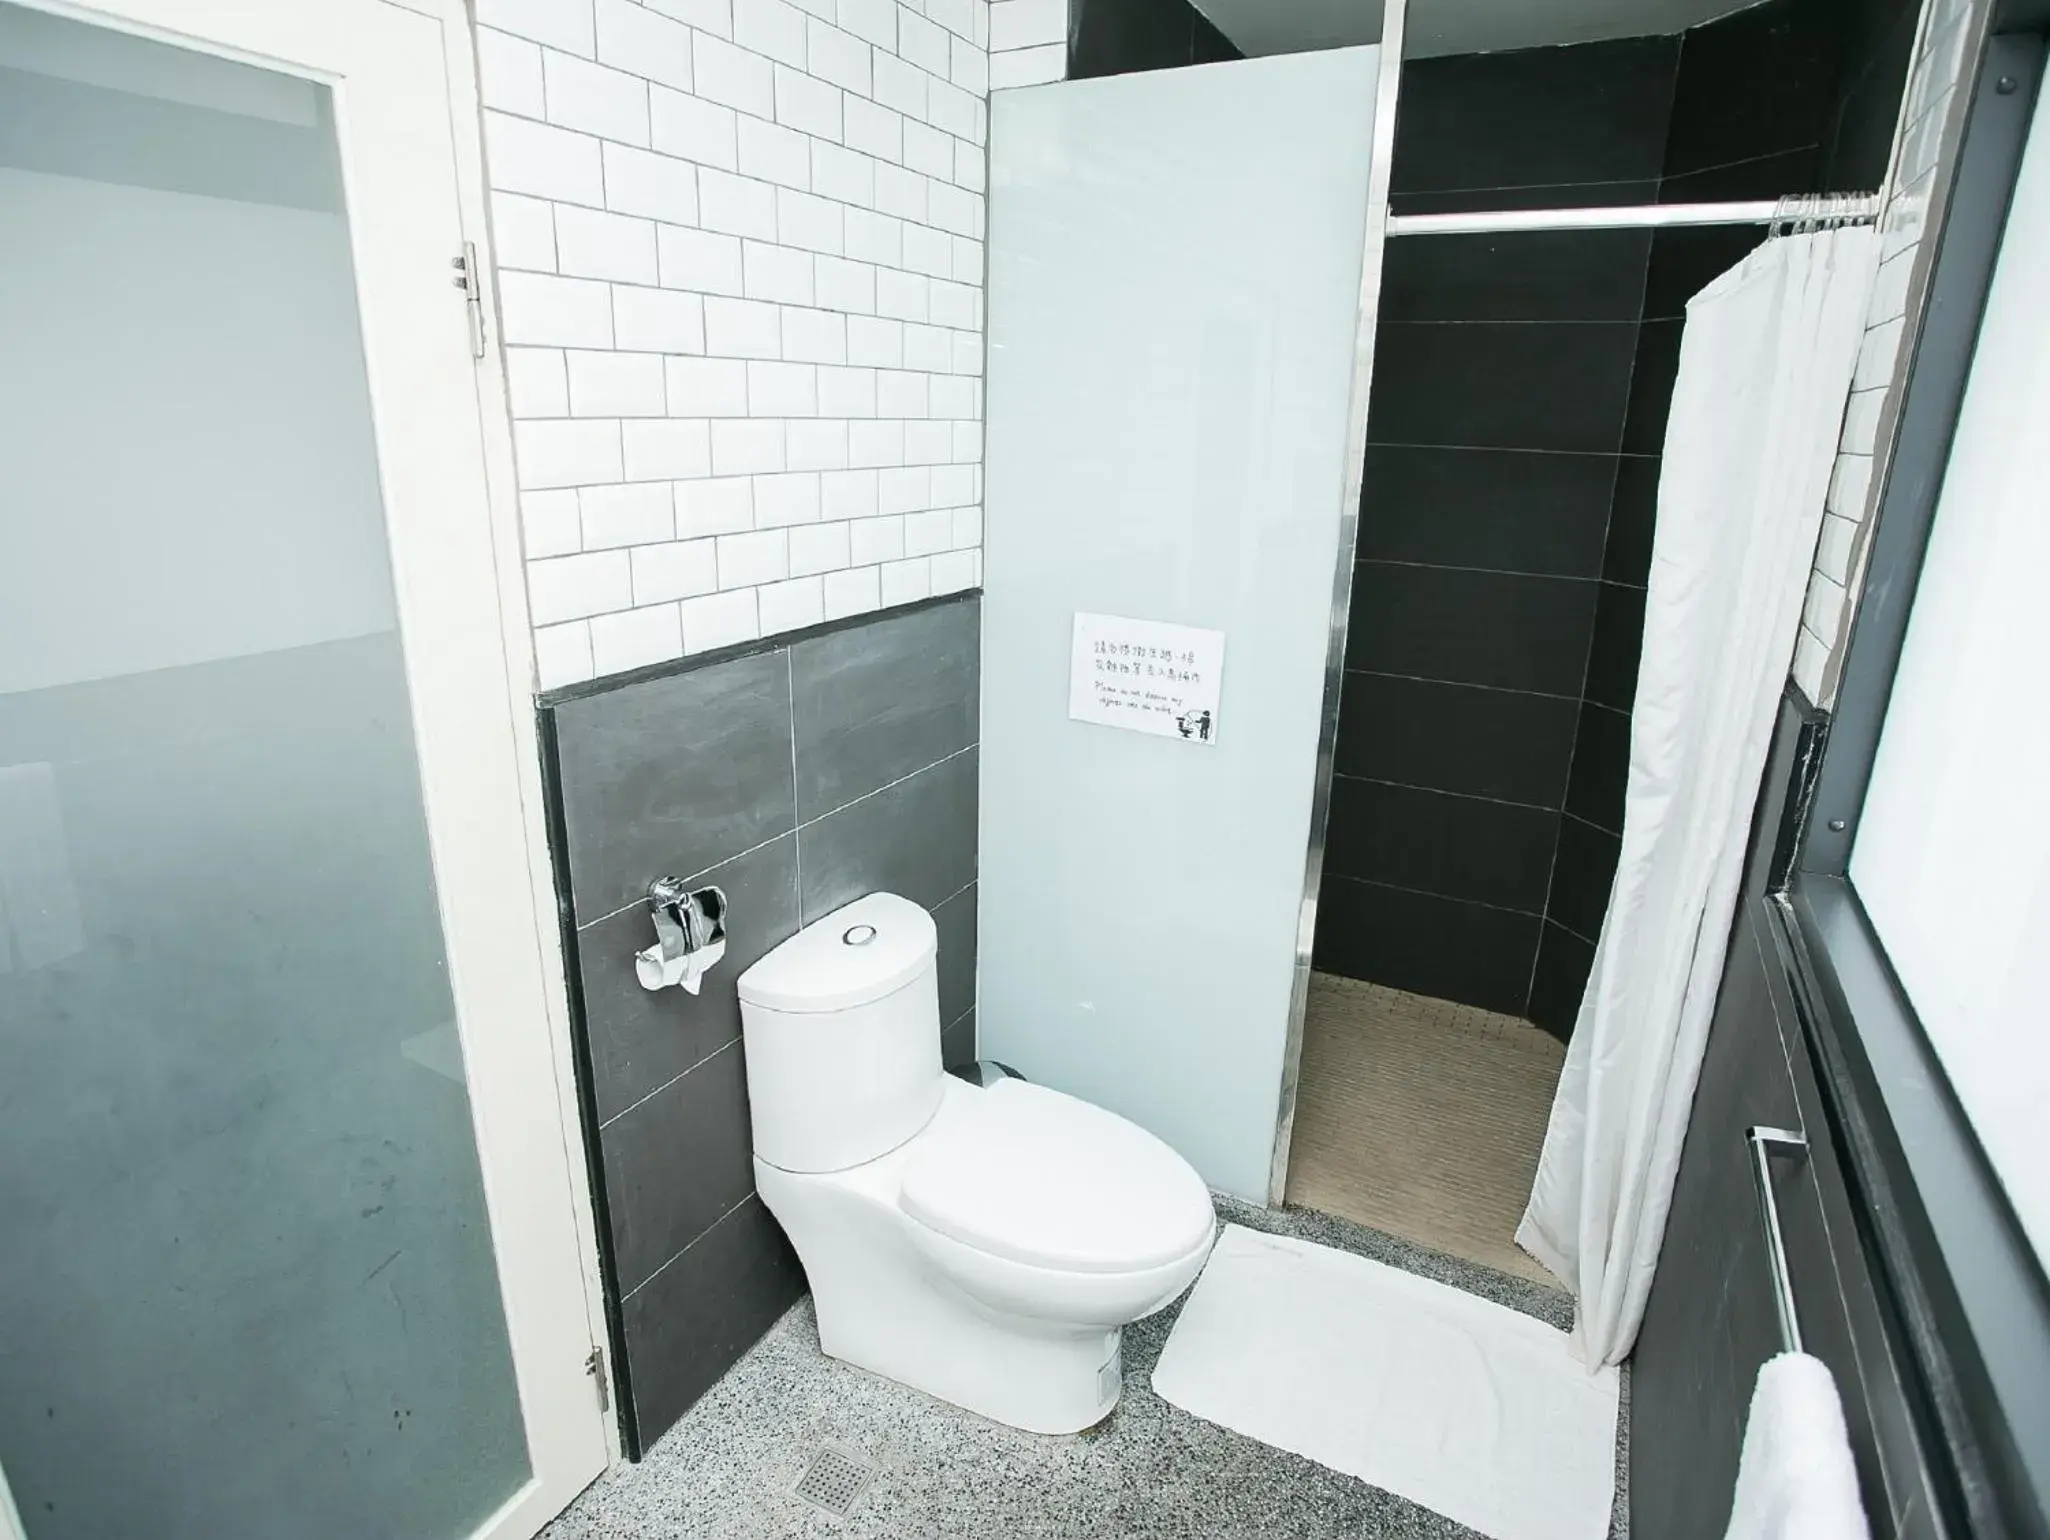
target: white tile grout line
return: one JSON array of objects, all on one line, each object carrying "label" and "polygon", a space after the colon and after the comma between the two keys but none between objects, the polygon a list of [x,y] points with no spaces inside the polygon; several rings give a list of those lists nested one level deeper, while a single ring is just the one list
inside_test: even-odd
[{"label": "white tile grout line", "polygon": [[[690,874],[681,879],[686,884],[694,883],[774,844],[781,839],[793,837],[797,829],[793,827],[781,831],[700,871]],[[616,909],[587,921],[579,922],[574,928],[580,937],[583,932],[629,911],[644,907],[646,900],[632,900]]]},{"label": "white tile grout line", "polygon": [[619,1297],[621,1306],[685,1255],[749,1201],[757,1196],[751,1182],[747,1194],[720,1215],[695,1237],[631,1290]]},{"label": "white tile grout line", "polygon": [[[848,209],[855,209],[965,240],[981,243],[987,238],[967,233],[922,219],[892,213],[871,203],[862,203],[813,188],[773,180],[766,175],[733,169],[691,156],[605,136],[588,129],[573,126],[505,107],[487,105],[481,110],[499,118],[521,122],[600,145],[608,144],[637,151],[652,158],[690,167],[693,171],[710,170],[734,180],[755,183],[768,188],[782,188]],[[854,155],[860,155],[880,167],[886,167],[920,178],[925,182],[986,201],[989,193],[949,177],[922,171],[902,161],[892,160],[886,156],[863,150],[824,135],[790,127],[773,119],[762,118],[744,108],[725,108],[737,115],[802,135],[808,140],[828,145]],[[716,226],[665,219],[658,215],[631,212],[613,208],[604,202],[588,203],[577,197],[545,194],[508,187],[494,187],[489,190],[497,194],[556,204],[597,213],[613,214],[623,219],[633,219],[668,225],[672,227],[759,241],[763,238]],[[972,152],[986,153],[985,147],[950,131],[912,118],[916,122],[965,146]],[[724,107],[711,98],[693,96],[694,100]],[[1416,324],[1463,324],[1456,322],[1421,322]],[[701,192],[701,185],[693,177],[694,192]],[[555,275],[568,277],[581,276],[574,274],[561,274],[558,267]],[[514,267],[514,271],[538,271],[534,269]],[[1621,322],[1597,322],[1589,324],[1626,324]],[[764,243],[782,245],[788,244],[777,240]],[[790,249],[813,251],[813,248],[794,247]],[[918,270],[903,268],[897,271],[914,272]],[[824,255],[841,254],[813,252]],[[601,168],[601,197],[603,185]]]},{"label": "white tile grout line", "polygon": [[600,1126],[600,1133],[639,1107],[672,1087],[709,1061],[742,1041],[741,1036],[735,1035],[700,1059],[602,1122]]},{"label": "white tile grout line", "polygon": [[796,825],[796,832],[800,832],[896,787],[917,776],[975,751],[980,747],[978,740],[879,787],[815,817]]},{"label": "white tile grout line", "polygon": [[[979,748],[978,740],[815,817],[795,825],[682,879],[686,883],[694,883],[787,837],[791,837],[844,811]],[[578,935],[595,926],[643,905],[645,900],[635,900],[590,920],[577,923],[574,928]],[[957,896],[965,887],[949,897]]]}]

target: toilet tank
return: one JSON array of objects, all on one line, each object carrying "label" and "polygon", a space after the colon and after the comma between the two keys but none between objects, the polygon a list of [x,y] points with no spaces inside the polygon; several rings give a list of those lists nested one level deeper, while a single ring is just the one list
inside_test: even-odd
[{"label": "toilet tank", "polygon": [[905,1142],[928,1123],[943,1096],[934,921],[922,907],[895,895],[873,893],[807,926],[748,968],[738,979],[754,1151],[761,1160],[790,1172],[841,1171],[876,1158]]}]

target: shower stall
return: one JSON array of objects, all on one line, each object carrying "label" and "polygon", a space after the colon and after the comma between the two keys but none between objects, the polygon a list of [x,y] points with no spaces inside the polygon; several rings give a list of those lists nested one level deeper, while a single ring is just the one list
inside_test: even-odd
[{"label": "shower stall", "polygon": [[[1664,430],[1687,299],[1762,241],[1779,198],[1883,183],[1913,23],[1912,7],[1873,4],[1850,26],[1819,0],[1674,14],[1658,36],[1544,34],[1478,39],[1471,19],[1424,1],[1388,8],[1378,42],[1001,92],[992,103],[980,1026],[983,1051],[1152,1126],[1229,1193],[1326,1209],[1540,1281],[1551,1276],[1513,1242],[1616,872]],[[1215,739],[1180,742],[1074,719],[1075,637],[1105,618],[1221,637]]]}]

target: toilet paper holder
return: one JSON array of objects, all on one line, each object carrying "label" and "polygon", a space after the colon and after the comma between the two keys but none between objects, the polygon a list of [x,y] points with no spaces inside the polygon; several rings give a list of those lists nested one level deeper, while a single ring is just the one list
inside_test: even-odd
[{"label": "toilet paper holder", "polygon": [[662,877],[650,883],[646,894],[657,937],[656,947],[651,949],[662,963],[685,961],[717,946],[722,952],[726,934],[727,901],[722,889],[712,884],[692,891],[682,878]]}]

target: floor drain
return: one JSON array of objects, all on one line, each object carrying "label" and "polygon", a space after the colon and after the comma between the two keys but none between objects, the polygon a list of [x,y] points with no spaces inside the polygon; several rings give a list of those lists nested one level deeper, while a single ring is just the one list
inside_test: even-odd
[{"label": "floor drain", "polygon": [[828,1448],[817,1454],[793,1489],[794,1495],[837,1517],[846,1518],[877,1472],[868,1464],[841,1451]]}]

